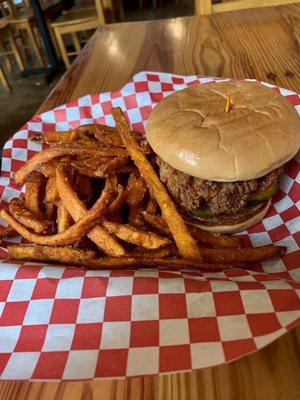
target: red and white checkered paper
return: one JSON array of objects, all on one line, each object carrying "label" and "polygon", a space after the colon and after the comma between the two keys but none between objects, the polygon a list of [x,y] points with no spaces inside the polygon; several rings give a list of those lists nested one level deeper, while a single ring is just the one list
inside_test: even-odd
[{"label": "red and white checkered paper", "polygon": [[[68,380],[149,375],[202,368],[224,363],[258,350],[282,335],[300,322],[300,170],[298,157],[289,162],[284,176],[280,180],[280,188],[267,215],[262,222],[241,235],[245,244],[254,246],[272,243],[287,246],[287,253],[282,258],[253,266],[250,270],[240,269],[211,273],[193,271],[169,272],[160,270],[90,271],[32,263],[17,263],[5,261],[0,265],[0,375],[3,380],[18,379],[39,379]],[[140,72],[119,91],[87,96],[35,117],[30,121],[6,143],[3,154],[0,194],[2,206],[13,197],[19,196],[24,191],[13,183],[12,173],[42,147],[27,140],[30,136],[51,130],[63,130],[94,122],[112,125],[111,107],[119,106],[125,111],[134,129],[143,133],[148,114],[157,102],[174,91],[215,80],[213,78],[189,77],[160,73]],[[296,93],[269,85],[285,96],[300,111],[300,98]],[[16,239],[3,241],[0,255],[4,258],[6,254],[5,246]]]}]

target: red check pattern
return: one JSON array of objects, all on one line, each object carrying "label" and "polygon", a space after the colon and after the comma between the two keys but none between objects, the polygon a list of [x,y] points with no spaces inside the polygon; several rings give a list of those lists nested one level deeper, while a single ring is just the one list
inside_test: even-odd
[{"label": "red check pattern", "polygon": [[[300,173],[299,156],[290,162],[280,183],[280,191],[275,197],[270,211],[261,223],[241,235],[244,244],[256,246],[273,242],[289,247],[287,254],[280,259],[253,266],[251,270],[236,269],[217,273],[203,273],[195,271],[169,272],[157,270],[117,271],[88,271],[29,263],[2,262],[0,268],[0,375],[3,380],[18,379],[45,379],[68,380],[147,375],[208,367],[233,360],[260,349],[300,323]],[[12,179],[13,172],[35,153],[41,150],[41,146],[27,140],[34,134],[51,130],[64,130],[88,123],[97,122],[112,125],[111,107],[120,106],[126,113],[134,129],[143,134],[147,116],[155,104],[173,91],[215,80],[193,76],[188,77],[156,73],[140,72],[118,92],[87,96],[33,118],[7,142],[4,149],[0,182],[1,206],[23,192],[23,188],[15,185]],[[270,85],[282,94],[300,111],[300,100],[298,94]],[[19,240],[9,239],[2,242],[1,259],[6,258],[6,245]]]}]

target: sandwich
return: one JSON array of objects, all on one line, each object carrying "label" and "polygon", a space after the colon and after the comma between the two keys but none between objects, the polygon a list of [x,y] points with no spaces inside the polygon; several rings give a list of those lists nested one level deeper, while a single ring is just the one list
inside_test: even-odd
[{"label": "sandwich", "polygon": [[287,99],[273,90],[257,82],[243,81],[226,81],[209,83],[177,91],[160,101],[152,111],[148,119],[146,129],[147,139],[157,156],[157,166],[160,177],[181,213],[188,223],[213,232],[232,233],[243,231],[258,223],[266,214],[270,206],[272,197],[277,193],[279,177],[284,173],[284,165],[297,154],[300,146],[300,119],[295,109]]}]

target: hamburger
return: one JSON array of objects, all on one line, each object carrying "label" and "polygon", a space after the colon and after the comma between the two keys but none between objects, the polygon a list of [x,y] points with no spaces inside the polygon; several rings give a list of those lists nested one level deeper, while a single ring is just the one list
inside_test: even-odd
[{"label": "hamburger", "polygon": [[[209,83],[177,91],[160,101],[152,111],[148,119],[146,129],[147,139],[157,156],[157,165],[160,178],[165,185],[178,208],[188,223],[213,232],[228,233],[240,232],[258,223],[266,214],[270,206],[272,197],[278,189],[278,179],[284,171],[284,165],[297,153],[300,146],[300,119],[294,107],[282,95],[259,83],[243,81]],[[226,99],[230,92],[230,111],[225,111]]]}]

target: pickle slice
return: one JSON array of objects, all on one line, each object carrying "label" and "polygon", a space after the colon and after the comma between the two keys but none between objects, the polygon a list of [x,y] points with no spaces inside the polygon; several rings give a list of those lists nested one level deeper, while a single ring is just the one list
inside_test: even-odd
[{"label": "pickle slice", "polygon": [[264,201],[268,199],[274,195],[276,193],[277,189],[277,184],[275,183],[273,183],[270,187],[265,190],[262,191],[257,193],[253,193],[249,195],[249,201]]},{"label": "pickle slice", "polygon": [[190,210],[190,215],[200,218],[207,217],[212,215],[211,210],[207,207],[203,207],[198,209]]},{"label": "pickle slice", "polygon": [[[277,185],[278,184],[274,183],[268,189],[255,193],[250,194],[248,200],[251,201],[259,202],[268,200],[271,197],[276,193],[277,189]],[[200,207],[202,208],[190,210],[189,213],[192,216],[198,218],[202,218],[209,217],[213,215],[209,207]]]}]

